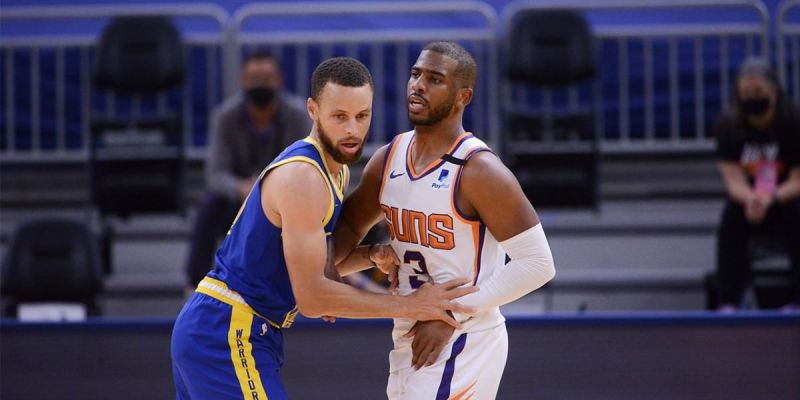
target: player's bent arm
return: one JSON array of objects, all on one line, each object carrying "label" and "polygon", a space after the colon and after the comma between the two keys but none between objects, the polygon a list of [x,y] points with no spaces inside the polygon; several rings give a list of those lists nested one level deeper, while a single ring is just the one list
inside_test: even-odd
[{"label": "player's bent arm", "polygon": [[268,175],[262,187],[261,199],[266,215],[278,215],[282,229],[283,246],[290,280],[298,309],[304,316],[315,317],[325,315],[354,318],[367,318],[396,317],[428,320],[439,319],[457,325],[444,311],[450,309],[459,310],[463,308],[450,300],[471,292],[454,286],[441,285],[431,286],[423,295],[395,296],[372,294],[326,278],[323,273],[327,257],[327,242],[322,223],[328,209],[330,196],[326,182],[318,170],[311,164],[296,162],[279,167]]},{"label": "player's bent arm", "polygon": [[339,274],[343,276],[372,267],[368,257],[364,258],[362,253],[352,254],[354,250],[374,225],[380,221],[383,216],[378,199],[382,176],[381,175],[387,146],[383,146],[376,151],[370,159],[362,173],[360,182],[353,192],[345,199],[342,211],[333,236],[334,246],[334,257]]},{"label": "player's bent arm", "polygon": [[364,245],[353,248],[345,258],[345,259],[336,264],[336,269],[341,276],[346,276],[356,272],[371,268],[373,265],[369,257],[369,245]]},{"label": "player's bent arm", "polygon": [[524,194],[516,178],[495,155],[488,152],[480,152],[471,157],[462,173],[459,191],[464,197],[469,212],[478,215],[512,260],[508,264],[499,268],[496,273],[480,284],[480,291],[459,299],[459,303],[476,308],[478,313],[513,301],[542,286],[555,276],[554,262],[548,243],[536,212]]}]

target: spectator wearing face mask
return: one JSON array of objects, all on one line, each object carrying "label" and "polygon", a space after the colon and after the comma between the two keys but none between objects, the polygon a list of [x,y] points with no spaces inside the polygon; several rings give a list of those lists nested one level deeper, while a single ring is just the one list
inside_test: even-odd
[{"label": "spectator wearing face mask", "polygon": [[800,114],[786,98],[775,73],[765,61],[753,58],[745,61],[736,77],[733,100],[730,110],[721,116],[714,129],[717,145],[718,164],[728,195],[718,230],[717,263],[717,275],[720,283],[720,311],[733,311],[739,307],[745,290],[751,281],[749,246],[752,235],[769,231],[783,236],[791,260],[793,297],[783,310],[800,311]]},{"label": "spectator wearing face mask", "polygon": [[227,99],[213,111],[211,118],[210,144],[206,161],[206,179],[207,193],[199,205],[192,233],[186,268],[189,286],[193,289],[211,268],[218,240],[225,235],[241,204],[248,194],[258,174],[280,151],[308,134],[312,123],[306,111],[306,105],[304,100],[283,90],[283,78],[277,60],[266,52],[254,52],[244,58],[240,78],[241,92]]}]

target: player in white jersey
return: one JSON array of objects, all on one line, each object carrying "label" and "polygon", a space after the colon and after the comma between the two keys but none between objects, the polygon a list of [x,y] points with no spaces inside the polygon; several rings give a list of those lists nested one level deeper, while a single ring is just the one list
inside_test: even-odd
[{"label": "player in white jersey", "polygon": [[[471,101],[477,73],[474,59],[464,48],[452,42],[434,42],[425,47],[412,68],[408,86],[408,115],[416,129],[396,136],[391,143],[376,152],[365,167],[359,186],[345,202],[334,236],[337,260],[344,259],[375,223],[385,220],[394,250],[401,263],[396,283],[401,294],[408,294],[430,281],[440,282],[467,276],[480,290],[457,301],[476,310],[473,315],[453,315],[462,327],[457,329],[442,323],[395,319],[387,394],[390,399],[490,399],[495,398],[506,360],[508,344],[504,320],[498,308],[540,287],[554,277],[553,259],[537,215],[513,175],[483,142],[464,130],[462,123],[464,109]],[[350,273],[351,266],[340,264],[339,273]],[[505,264],[506,253],[512,261]]]}]

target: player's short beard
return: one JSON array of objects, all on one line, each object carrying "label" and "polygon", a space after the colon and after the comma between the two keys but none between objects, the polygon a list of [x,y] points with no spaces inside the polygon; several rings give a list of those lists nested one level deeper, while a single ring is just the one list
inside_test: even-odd
[{"label": "player's short beard", "polygon": [[351,156],[343,153],[339,151],[325,131],[318,117],[316,121],[317,127],[317,131],[319,135],[322,146],[325,151],[332,156],[335,161],[341,164],[353,164],[359,160],[363,151],[363,141],[357,153]]},{"label": "player's short beard", "polygon": [[417,126],[431,126],[437,124],[450,115],[455,105],[455,94],[449,98],[448,101],[435,108],[430,108],[430,112],[428,118],[420,118],[408,113],[408,116],[411,123]]}]

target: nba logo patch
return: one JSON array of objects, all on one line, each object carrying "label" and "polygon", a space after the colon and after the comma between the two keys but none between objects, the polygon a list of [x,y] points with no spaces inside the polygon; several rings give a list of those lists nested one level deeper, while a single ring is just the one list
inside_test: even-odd
[{"label": "nba logo patch", "polygon": [[447,183],[449,176],[449,170],[445,169],[443,169],[440,173],[438,177],[436,182],[433,182],[431,187],[435,189],[449,189],[450,185]]}]

